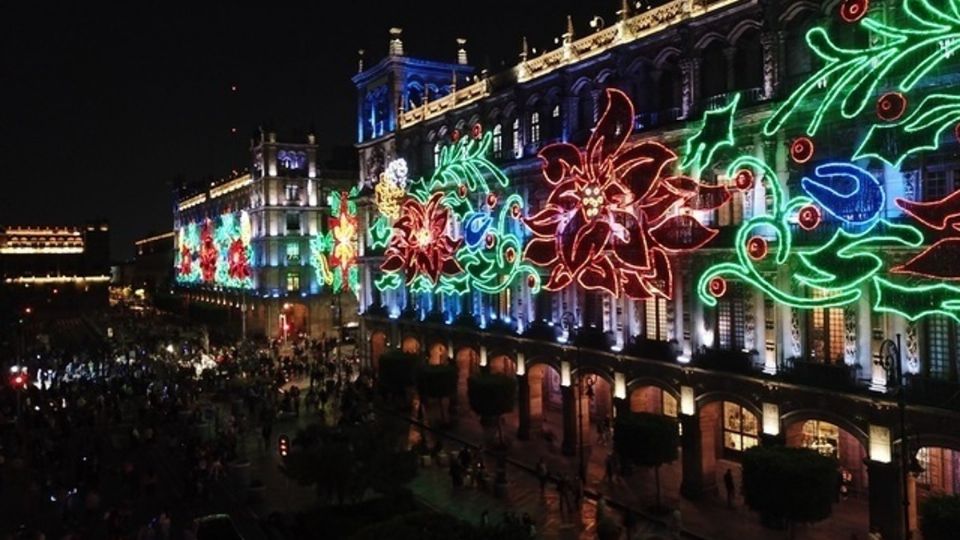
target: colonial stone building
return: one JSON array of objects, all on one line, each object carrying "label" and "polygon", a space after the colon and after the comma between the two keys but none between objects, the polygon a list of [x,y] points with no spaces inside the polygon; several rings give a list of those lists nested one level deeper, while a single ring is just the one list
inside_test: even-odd
[{"label": "colonial stone building", "polygon": [[[343,228],[346,237],[338,237],[336,216],[340,215],[339,201],[348,199],[351,173],[324,170],[317,164],[317,149],[312,135],[302,143],[281,143],[272,131],[251,145],[251,169],[208,185],[186,187],[177,192],[174,210],[174,245],[173,272],[177,291],[188,309],[215,315],[218,322],[234,325],[245,334],[278,337],[304,333],[318,337],[335,335],[338,327],[351,322],[356,311],[356,300],[347,275],[327,265],[333,248],[352,239],[348,226]],[[355,259],[341,257],[346,268]],[[328,206],[331,200],[338,201],[336,210]]]},{"label": "colonial stone building", "polygon": [[[534,56],[523,43],[516,66],[497,74],[472,70],[462,47],[457,61],[447,64],[407,57],[397,28],[392,33],[388,57],[357,74],[360,177],[361,350],[371,365],[390,346],[421,353],[431,362],[452,361],[459,366],[463,401],[468,374],[483,369],[518,377],[517,438],[533,437],[552,413],[562,419],[563,451],[576,453],[578,396],[583,409],[580,430],[623,409],[677,416],[682,427],[682,492],[691,499],[716,488],[723,471],[751,446],[773,442],[809,447],[838,458],[850,494],[870,504],[870,523],[892,539],[902,529],[901,482],[909,483],[911,521],[915,527],[917,499],[934,492],[960,492],[960,427],[957,421],[958,331],[953,303],[960,295],[950,222],[959,212],[950,196],[960,178],[956,141],[957,47],[954,17],[918,2],[814,2],[779,0],[675,0],[640,9],[624,3],[614,24],[581,36],[570,23],[557,49]],[[897,359],[903,372],[906,426],[899,424]],[[931,30],[932,21],[954,21]]]}]

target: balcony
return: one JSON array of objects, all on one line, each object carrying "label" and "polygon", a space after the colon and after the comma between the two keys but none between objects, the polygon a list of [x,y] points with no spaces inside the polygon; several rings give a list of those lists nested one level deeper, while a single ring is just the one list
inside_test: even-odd
[{"label": "balcony", "polygon": [[816,387],[824,389],[846,392],[851,392],[858,389],[858,376],[859,365],[848,365],[841,363],[824,363],[796,358],[790,358],[785,361],[784,370],[784,379],[792,383]]},{"label": "balcony", "polygon": [[640,131],[649,129],[675,121],[679,118],[681,111],[680,107],[675,107],[657,111],[640,113],[635,116],[635,130]]},{"label": "balcony", "polygon": [[924,405],[951,410],[960,411],[960,383],[919,375],[907,374],[906,379],[906,397],[909,402]]},{"label": "balcony", "polygon": [[675,362],[677,358],[674,344],[666,341],[654,340],[639,336],[636,336],[631,339],[630,343],[624,350],[625,354],[633,356],[665,362]]},{"label": "balcony", "polygon": [[704,348],[694,353],[692,360],[693,366],[711,370],[742,374],[750,374],[755,371],[753,358],[755,356],[749,352],[714,348]]}]

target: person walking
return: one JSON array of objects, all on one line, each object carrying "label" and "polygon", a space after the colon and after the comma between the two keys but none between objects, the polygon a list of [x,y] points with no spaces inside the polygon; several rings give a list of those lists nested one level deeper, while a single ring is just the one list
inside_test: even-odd
[{"label": "person walking", "polygon": [[724,484],[726,492],[727,498],[728,507],[733,509],[733,500],[735,493],[735,486],[732,471],[729,467],[724,474]]},{"label": "person walking", "polygon": [[669,528],[672,538],[678,540],[681,538],[682,524],[682,517],[681,513],[679,509],[674,509],[671,514],[669,522]]},{"label": "person walking", "polygon": [[544,496],[547,482],[549,477],[549,471],[543,457],[541,457],[538,462],[536,468],[536,472],[539,480],[541,496]]},{"label": "person walking", "polygon": [[572,509],[568,498],[569,484],[565,474],[561,473],[557,480],[557,488],[559,508],[561,519],[565,521],[569,513],[572,513]]}]

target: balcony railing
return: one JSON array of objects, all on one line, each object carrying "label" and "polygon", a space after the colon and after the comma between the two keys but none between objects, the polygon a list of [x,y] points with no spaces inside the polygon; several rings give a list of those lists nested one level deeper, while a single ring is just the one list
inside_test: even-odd
[{"label": "balcony railing", "polygon": [[906,394],[907,400],[913,403],[954,410],[960,410],[960,383],[918,375],[907,375],[906,382]]},{"label": "balcony railing", "polygon": [[657,111],[640,113],[635,116],[635,128],[637,131],[648,129],[675,121],[679,118],[681,111],[680,107],[675,107]]},{"label": "balcony railing", "polygon": [[693,356],[692,361],[693,365],[706,369],[744,374],[748,374],[755,371],[753,358],[753,354],[744,351],[720,349],[716,348],[707,348],[696,352]]},{"label": "balcony railing", "polygon": [[849,392],[858,389],[857,377],[859,365],[848,365],[841,363],[824,363],[795,358],[786,359],[784,367],[784,378],[790,382],[826,389]]}]

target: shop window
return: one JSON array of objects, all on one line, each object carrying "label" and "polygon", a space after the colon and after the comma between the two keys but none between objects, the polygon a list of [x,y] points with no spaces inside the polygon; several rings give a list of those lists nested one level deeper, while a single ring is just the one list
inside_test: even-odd
[{"label": "shop window", "polygon": [[812,449],[825,456],[839,459],[839,445],[840,433],[838,427],[830,423],[817,420],[809,420],[803,424],[802,432],[801,447]]},{"label": "shop window", "polygon": [[737,453],[758,445],[758,417],[735,402],[723,402],[723,442],[725,450]]},{"label": "shop window", "polygon": [[667,417],[678,418],[678,402],[675,397],[667,392],[661,390],[660,393],[662,397],[662,414]]}]

